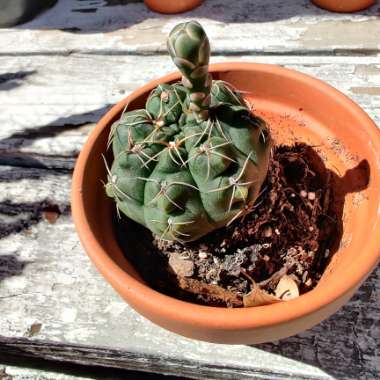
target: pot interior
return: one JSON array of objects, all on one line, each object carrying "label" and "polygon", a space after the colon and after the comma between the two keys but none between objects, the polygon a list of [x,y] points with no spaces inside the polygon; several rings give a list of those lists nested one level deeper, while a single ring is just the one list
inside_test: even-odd
[{"label": "pot interior", "polygon": [[[317,287],[328,292],[331,284],[325,280],[332,279],[343,281],[364,261],[369,260],[369,254],[379,254],[363,249],[369,241],[380,238],[373,236],[372,231],[377,228],[380,193],[379,169],[380,165],[379,153],[372,142],[370,131],[361,127],[371,121],[353,104],[342,97],[325,85],[315,85],[315,81],[307,77],[288,70],[285,76],[278,70],[273,71],[258,64],[258,70],[247,69],[214,72],[212,77],[228,82],[241,91],[252,106],[253,110],[267,121],[277,144],[290,144],[296,142],[302,142],[313,146],[321,157],[326,167],[334,172],[338,207],[341,212],[342,237],[338,237],[337,250]],[[93,233],[118,266],[142,282],[138,274],[125,258],[116,242],[116,233],[113,229],[112,222],[115,208],[111,200],[107,198],[101,180],[105,181],[106,174],[102,157],[105,151],[111,122],[96,140],[85,169],[83,183],[83,192],[89,194],[84,199],[86,216]],[[129,103],[129,110],[143,107],[148,94],[147,91]],[[116,115],[113,120],[119,119]]]}]

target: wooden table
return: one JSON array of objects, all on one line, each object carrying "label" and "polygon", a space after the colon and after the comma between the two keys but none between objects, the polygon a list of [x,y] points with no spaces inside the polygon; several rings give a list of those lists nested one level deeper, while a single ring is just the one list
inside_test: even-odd
[{"label": "wooden table", "polygon": [[[310,330],[289,339],[253,347],[209,344],[183,338],[159,328],[131,310],[94,269],[79,243],[70,214],[70,185],[72,168],[83,143],[99,117],[114,103],[149,80],[174,70],[165,48],[165,37],[173,25],[184,19],[195,18],[201,21],[208,33],[213,47],[213,61],[249,61],[280,64],[319,77],[351,97],[380,125],[380,35],[379,4],[364,12],[352,15],[337,15],[320,10],[305,0],[241,0],[237,1],[209,0],[201,7],[184,15],[171,17],[150,13],[142,3],[119,0],[61,0],[55,7],[31,22],[12,29],[0,29],[0,365],[5,374],[3,357],[7,353],[66,362],[123,368],[208,379],[376,379],[380,378],[380,268],[365,282],[351,302],[331,318]],[[38,372],[7,366],[6,371],[16,379],[37,379]],[[45,374],[43,378],[55,379],[54,375]]]}]

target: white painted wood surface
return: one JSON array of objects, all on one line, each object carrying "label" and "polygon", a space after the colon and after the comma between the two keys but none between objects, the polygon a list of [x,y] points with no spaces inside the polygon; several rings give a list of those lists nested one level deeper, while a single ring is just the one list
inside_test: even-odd
[{"label": "white painted wood surface", "polygon": [[[11,29],[0,29],[0,369],[2,354],[9,353],[71,362],[213,379],[375,379],[380,378],[380,268],[367,280],[350,303],[328,320],[306,332],[282,341],[253,347],[208,344],[183,338],[155,326],[131,310],[101,277],[86,257],[75,233],[70,214],[69,195],[72,168],[77,154],[94,124],[111,105],[144,83],[175,69],[164,53],[166,34],[175,23],[186,18],[197,18],[205,25],[217,55],[212,61],[240,60],[279,64],[319,77],[345,93],[361,105],[376,122],[380,125],[380,33],[379,4],[364,12],[353,15],[335,15],[318,9],[305,0],[241,0],[237,1],[209,0],[202,7],[180,16],[160,16],[146,10],[142,3],[108,6],[127,2],[123,0],[60,0],[57,6],[30,23]],[[7,366],[7,371],[16,379],[61,379],[53,375]],[[60,215],[54,224],[48,210],[58,211]]]},{"label": "white painted wood surface", "polygon": [[[73,54],[68,57],[52,56],[14,57],[0,57],[0,77],[4,78],[0,86],[0,156],[1,164],[29,164],[47,167],[73,168],[74,160],[94,124],[109,107],[135,89],[151,80],[176,69],[168,56],[141,57],[131,56],[102,56],[83,54]],[[380,125],[380,57],[349,57],[249,56],[234,57],[220,56],[212,59],[213,62],[230,61],[247,61],[282,65],[317,77],[336,87],[361,105],[376,122]]]},{"label": "white painted wood surface", "polygon": [[143,54],[166,53],[165,38],[173,25],[185,19],[196,18],[203,23],[210,37],[214,54],[235,53],[263,53],[280,54],[290,52],[328,54],[357,52],[375,54],[380,47],[378,13],[379,5],[375,5],[369,9],[352,15],[340,15],[324,11],[311,4],[309,0],[239,0],[235,1],[217,0],[208,0],[201,6],[186,14],[172,16],[156,14],[150,11],[141,3],[126,4],[124,0],[63,0],[35,20],[13,29],[0,29],[0,54],[34,54],[39,53],[68,55],[74,52],[88,52],[100,54]]}]

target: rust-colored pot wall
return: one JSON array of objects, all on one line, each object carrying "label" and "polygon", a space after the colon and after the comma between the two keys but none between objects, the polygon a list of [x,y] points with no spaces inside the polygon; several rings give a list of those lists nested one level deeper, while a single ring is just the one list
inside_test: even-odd
[{"label": "rust-colored pot wall", "polygon": [[[338,91],[318,80],[295,71],[272,65],[241,63],[226,63],[209,66],[214,77],[229,82],[244,93],[258,114],[267,120],[277,143],[303,142],[316,146],[328,167],[339,174],[345,193],[343,237],[339,248],[317,287],[311,291],[293,300],[255,308],[230,309],[202,306],[178,300],[159,293],[146,286],[125,258],[117,244],[112,219],[114,207],[110,200],[106,197],[102,183],[106,175],[101,155],[106,151],[106,143],[111,123],[118,118],[127,103],[130,110],[143,106],[149,92],[160,83],[171,82],[180,79],[179,73],[175,73],[154,81],[139,89],[113,107],[100,121],[89,137],[78,159],[74,174],[72,192],[72,208],[74,220],[80,239],[86,251],[104,277],[131,306],[152,321],[170,330],[188,337],[220,343],[250,344],[274,340],[295,334],[318,323],[333,313],[348,300],[377,264],[380,258],[380,134],[376,126],[362,109]],[[370,176],[362,183],[352,174],[360,167],[367,168],[363,175]]]},{"label": "rust-colored pot wall", "polygon": [[354,12],[366,9],[374,4],[376,0],[312,0],[313,3],[318,6],[329,11],[345,13]]},{"label": "rust-colored pot wall", "polygon": [[204,0],[144,0],[144,3],[153,11],[166,14],[173,14],[185,12],[190,10],[202,4]]}]

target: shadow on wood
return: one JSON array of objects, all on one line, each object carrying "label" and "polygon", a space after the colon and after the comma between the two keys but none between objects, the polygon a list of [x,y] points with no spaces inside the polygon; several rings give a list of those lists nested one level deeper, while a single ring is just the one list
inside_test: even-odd
[{"label": "shadow on wood", "polygon": [[80,153],[76,149],[69,155],[49,154],[45,154],[37,152],[30,152],[21,150],[32,144],[39,139],[50,138],[57,136],[68,131],[78,129],[91,123],[95,123],[107,112],[111,105],[107,104],[99,108],[92,110],[83,113],[60,117],[45,125],[37,126],[31,126],[21,131],[15,132],[9,136],[0,140],[0,165],[7,165],[40,168],[55,168],[67,170],[73,170],[76,156]]},{"label": "shadow on wood", "polygon": [[109,103],[99,108],[82,113],[57,118],[48,124],[39,126],[32,126],[22,131],[13,133],[7,138],[0,140],[0,145],[6,145],[17,139],[22,141],[24,147],[36,140],[42,138],[54,137],[64,132],[75,129],[87,124],[96,122],[108,111],[111,106]]},{"label": "shadow on wood", "polygon": [[[152,12],[146,8],[142,1],[130,0],[110,0],[102,2],[95,2],[91,0],[78,1],[59,1],[55,7],[42,14],[31,22],[18,26],[19,29],[59,29],[63,31],[75,33],[86,33],[111,32],[142,23],[146,20],[163,19],[169,21],[171,16]],[[182,15],[187,18],[206,19],[204,23],[207,28],[207,19],[211,19],[225,23],[259,23],[270,22],[287,19],[297,16],[310,16],[327,14],[324,10],[320,9],[307,0],[288,1],[278,0],[241,0],[237,1],[207,0],[201,6]],[[374,6],[369,9],[358,13],[370,16],[377,16],[378,7]]]},{"label": "shadow on wood", "polygon": [[66,170],[44,170],[31,168],[20,170],[20,168],[16,168],[12,167],[2,166],[0,169],[0,183],[13,183],[13,182],[27,179],[34,180],[43,178],[46,176],[51,176],[58,177],[69,174]]},{"label": "shadow on wood", "polygon": [[[2,354],[1,358],[0,365],[11,366],[36,369],[42,371],[55,372],[58,374],[65,374],[71,376],[75,376],[98,380],[161,380],[178,380],[185,379],[182,377],[171,376],[165,375],[161,375],[154,373],[132,371],[105,367],[104,368],[84,365],[58,362],[58,361],[21,357],[8,354]],[[43,377],[43,373],[41,373],[41,377]]]},{"label": "shadow on wood", "polygon": [[0,282],[6,278],[14,276],[18,276],[21,275],[25,267],[29,262],[25,261],[20,261],[17,256],[18,255],[9,254],[11,255],[0,255]]},{"label": "shadow on wood", "polygon": [[18,87],[22,85],[24,80],[38,71],[34,70],[31,70],[29,71],[21,71],[2,74],[0,74],[0,91],[8,91]]},{"label": "shadow on wood", "polygon": [[[68,215],[70,212],[70,204],[57,205],[53,204],[48,200],[44,200],[39,202],[25,203],[15,203],[6,200],[0,203],[0,239],[13,234],[26,230],[27,233],[28,228],[38,223],[43,217],[50,223],[55,217],[55,221],[60,215]],[[56,217],[51,214],[56,213]]]}]

